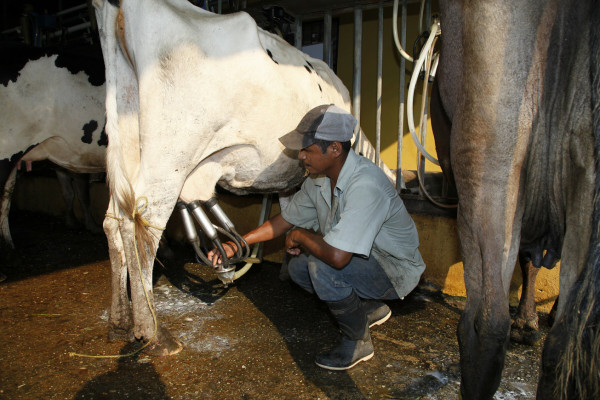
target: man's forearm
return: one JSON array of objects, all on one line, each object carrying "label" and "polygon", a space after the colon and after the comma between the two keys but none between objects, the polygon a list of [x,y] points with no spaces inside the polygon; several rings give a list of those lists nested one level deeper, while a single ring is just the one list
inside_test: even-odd
[{"label": "man's forearm", "polygon": [[289,223],[279,214],[278,214],[259,227],[249,232],[243,236],[246,241],[249,245],[270,240],[281,236],[294,226]]},{"label": "man's forearm", "polygon": [[301,247],[317,258],[337,269],[340,269],[347,265],[353,254],[334,247],[325,242],[322,235],[302,228],[297,228],[290,232],[286,238],[286,249]]}]

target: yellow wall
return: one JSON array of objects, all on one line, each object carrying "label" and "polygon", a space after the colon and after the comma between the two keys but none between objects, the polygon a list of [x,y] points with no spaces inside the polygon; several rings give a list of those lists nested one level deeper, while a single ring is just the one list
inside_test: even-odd
[{"label": "yellow wall", "polygon": [[[426,264],[426,269],[423,275],[422,282],[448,295],[462,297],[466,296],[464,281],[464,271],[456,226],[456,219],[451,218],[417,215],[413,214],[412,217],[419,233],[420,245],[420,251]],[[538,311],[549,312],[559,293],[559,284],[560,262],[554,269],[550,270],[543,268],[539,271],[536,281],[535,297]],[[518,305],[521,291],[522,279],[520,268],[518,264],[515,268],[510,288],[509,298],[510,304],[514,306]]]},{"label": "yellow wall", "polygon": [[[392,7],[386,7],[384,11],[382,84],[381,139],[381,159],[392,169],[397,168],[397,147],[399,111],[400,58],[394,44],[392,29]],[[361,102],[360,122],[363,130],[373,145],[375,145],[376,131],[377,84],[378,20],[378,10],[365,10],[363,14]],[[352,94],[353,90],[354,26],[354,17],[352,13],[340,17],[339,39],[337,73]],[[416,170],[417,151],[411,137],[405,116],[403,135],[402,170]],[[407,30],[407,51],[412,54],[412,45],[418,34],[418,7],[409,7]],[[416,86],[414,115],[416,119],[420,111],[422,86],[419,82]],[[425,147],[429,153],[435,155],[435,149],[433,137],[429,126]],[[412,63],[406,62],[405,88],[407,93]],[[439,167],[427,161],[426,171],[440,171]],[[418,120],[414,123],[418,125]]]}]

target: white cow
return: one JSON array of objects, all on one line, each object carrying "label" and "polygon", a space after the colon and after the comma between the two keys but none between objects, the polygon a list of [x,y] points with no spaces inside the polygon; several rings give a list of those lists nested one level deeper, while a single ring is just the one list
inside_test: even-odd
[{"label": "white cow", "polygon": [[[70,172],[83,173],[104,173],[107,138],[104,132],[105,106],[104,68],[100,59],[64,53],[54,54],[33,48],[15,47],[5,51],[6,56],[0,64],[1,77],[0,100],[2,107],[2,127],[0,131],[0,185],[3,189],[0,216],[1,241],[13,248],[9,227],[8,215],[18,167],[25,161],[28,170],[33,161],[48,160]],[[92,222],[86,209],[87,204],[82,204],[87,219],[86,226],[92,229]],[[65,174],[59,172],[59,178],[66,178]]]},{"label": "white cow", "polygon": [[[111,197],[104,228],[108,239],[113,275],[113,293],[110,317],[111,338],[139,339],[149,344],[147,349],[158,354],[174,354],[182,346],[161,327],[155,316],[152,286],[152,263],[159,238],[179,198],[187,203],[197,199],[205,201],[213,196],[216,184],[236,194],[279,192],[297,186],[304,176],[295,154],[285,150],[277,139],[295,127],[306,112],[317,105],[332,103],[350,111],[350,97],[343,83],[324,63],[299,51],[280,38],[257,27],[253,19],[246,13],[219,15],[197,8],[185,0],[132,0],[116,1],[94,0],[106,68],[107,94],[107,130],[110,141],[107,151],[107,171]],[[127,271],[130,279],[132,310],[127,295]]]}]

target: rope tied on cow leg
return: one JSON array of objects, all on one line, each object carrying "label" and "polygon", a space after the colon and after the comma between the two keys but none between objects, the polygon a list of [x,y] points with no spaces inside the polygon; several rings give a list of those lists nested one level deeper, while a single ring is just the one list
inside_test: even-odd
[{"label": "rope tied on cow leg", "polygon": [[[72,352],[67,353],[71,357],[76,356],[90,358],[121,358],[133,356],[149,345],[156,336],[158,329],[158,323],[155,310],[153,306],[144,280],[144,276],[141,265],[144,257],[140,257],[138,250],[138,235],[139,229],[136,229],[136,225],[140,225],[145,233],[142,243],[150,243],[143,241],[149,238],[149,234],[154,234],[148,231],[149,226],[162,231],[165,229],[151,224],[144,218],[140,215],[146,210],[148,203],[147,197],[142,196],[136,199],[134,209],[131,216],[133,224],[134,248],[140,277],[147,305],[153,317],[154,329],[151,338],[138,349],[127,354],[111,355],[89,355]],[[106,216],[122,221],[122,219],[108,214]],[[144,204],[139,204],[141,200]]]},{"label": "rope tied on cow leg", "polygon": [[[142,217],[143,212],[145,211],[148,205],[148,200],[146,196],[142,196],[137,198],[135,202],[135,206],[131,216],[134,221],[137,217],[141,223],[146,227],[150,227],[162,231],[166,228],[163,228],[150,224],[146,219]],[[140,205],[140,201],[144,201],[142,205]]]},{"label": "rope tied on cow leg", "polygon": [[[148,227],[154,227],[155,229],[164,230],[164,228],[160,228],[153,226],[145,219],[141,215],[146,210],[148,203],[147,197],[143,196],[136,199],[134,209],[132,213],[134,240],[134,247],[139,273],[147,305],[153,317],[154,329],[151,337],[141,348],[137,350],[138,352],[149,345],[155,337],[158,331],[158,324],[155,310],[152,304],[145,282],[141,264],[146,262],[145,252],[141,260],[138,249],[138,236],[136,226],[140,223],[143,228],[142,239],[142,243],[150,243],[148,233],[149,235]],[[143,202],[142,206],[139,205],[141,199]]]},{"label": "rope tied on cow leg", "polygon": [[[153,228],[163,232],[166,229],[152,224],[141,215],[146,211],[148,204],[148,198],[145,196],[140,196],[135,201],[135,206],[132,211],[131,218],[134,223],[134,237],[136,242],[135,244],[136,252],[138,251],[138,242],[144,244],[152,253],[156,254],[156,249],[149,247],[152,242],[151,236],[160,241],[161,238],[147,228]],[[136,257],[144,263],[148,263],[147,253],[145,250],[140,257],[136,254]],[[167,269],[162,262],[155,256],[156,261],[165,269]],[[139,227],[144,229],[135,229]]]},{"label": "rope tied on cow leg", "polygon": [[117,217],[111,214],[106,213],[105,216],[106,217],[108,217],[116,220],[122,222],[123,220],[123,218]]}]

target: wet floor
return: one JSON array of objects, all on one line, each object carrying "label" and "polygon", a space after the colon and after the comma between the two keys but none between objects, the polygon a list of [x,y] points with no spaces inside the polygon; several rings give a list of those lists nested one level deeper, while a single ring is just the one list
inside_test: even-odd
[{"label": "wet floor", "polygon": [[[255,266],[234,285],[224,288],[211,271],[194,264],[188,248],[177,249],[178,260],[156,270],[155,296],[159,320],[184,346],[182,353],[169,357],[155,357],[143,353],[122,357],[135,349],[135,345],[124,342],[109,343],[107,339],[110,296],[110,268],[105,237],[81,231],[67,231],[59,219],[31,213],[17,213],[11,220],[19,257],[12,267],[5,260],[0,268],[9,278],[0,285],[0,399],[256,399],[457,399],[460,378],[456,328],[464,300],[459,298],[449,298],[420,288],[404,300],[388,302],[394,315],[385,324],[371,329],[376,357],[345,372],[325,371],[314,364],[314,355],[336,342],[336,328],[324,305],[289,282],[279,280],[279,264],[265,263]],[[495,399],[534,399],[542,344],[533,347],[511,344],[501,385]],[[92,358],[68,355],[73,352],[90,355],[108,355],[113,358]]]}]

